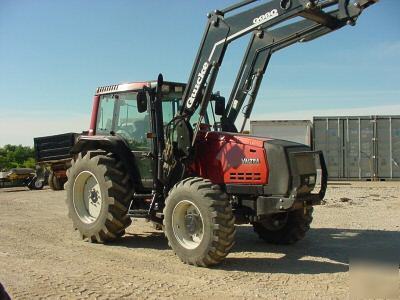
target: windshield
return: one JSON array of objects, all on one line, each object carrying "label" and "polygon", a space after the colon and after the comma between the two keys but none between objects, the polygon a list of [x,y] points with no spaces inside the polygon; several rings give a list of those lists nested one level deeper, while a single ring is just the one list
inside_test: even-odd
[{"label": "windshield", "polygon": [[[210,101],[203,119],[201,123],[210,125],[210,127],[215,127],[219,122],[220,117],[215,115],[214,112],[213,102]],[[190,119],[190,124],[194,127],[198,121],[200,116],[199,113],[200,109],[200,105],[193,114]],[[181,109],[182,101],[179,101],[179,105],[178,109]]]},{"label": "windshield", "polygon": [[128,93],[109,94],[100,96],[100,103],[97,121],[97,135],[109,135],[113,132],[118,135],[124,138],[132,150],[148,150],[150,146],[147,139],[146,135],[149,130],[149,119],[147,113],[139,113],[137,109],[137,92],[126,92]]}]

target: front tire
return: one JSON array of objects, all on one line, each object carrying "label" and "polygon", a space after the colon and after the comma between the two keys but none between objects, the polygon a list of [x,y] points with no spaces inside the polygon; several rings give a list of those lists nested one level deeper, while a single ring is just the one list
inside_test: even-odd
[{"label": "front tire", "polygon": [[68,215],[72,220],[74,227],[79,231],[82,238],[92,242],[105,242],[114,240],[123,235],[126,229],[131,223],[130,217],[126,215],[130,199],[132,195],[132,185],[129,177],[125,171],[121,162],[108,155],[98,154],[98,152],[88,152],[85,156],[79,155],[76,161],[72,161],[72,166],[68,169],[67,174],[68,180],[66,184],[67,196]]},{"label": "front tire", "polygon": [[259,222],[253,223],[254,230],[260,238],[267,242],[272,244],[283,245],[293,244],[304,238],[307,231],[309,230],[312,219],[313,207],[308,207],[304,212],[304,209],[299,209],[285,213],[275,214],[264,220]]},{"label": "front tire", "polygon": [[235,229],[233,213],[227,195],[222,191],[218,185],[213,185],[209,180],[197,177],[185,179],[172,188],[165,202],[164,215],[164,230],[170,245],[178,257],[185,263],[192,265],[207,267],[220,263],[227,255],[234,244]]}]

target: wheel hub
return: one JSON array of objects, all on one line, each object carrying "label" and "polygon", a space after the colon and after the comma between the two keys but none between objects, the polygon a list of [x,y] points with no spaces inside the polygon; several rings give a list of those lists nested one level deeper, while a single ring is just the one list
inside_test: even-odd
[{"label": "wheel hub", "polygon": [[185,222],[185,226],[189,234],[193,235],[197,233],[199,230],[201,226],[199,225],[202,225],[198,215],[191,214],[187,214],[185,217],[184,222]]},{"label": "wheel hub", "polygon": [[93,204],[97,203],[99,198],[99,194],[98,194],[97,190],[93,189],[90,190],[90,195],[89,197],[90,199]]}]

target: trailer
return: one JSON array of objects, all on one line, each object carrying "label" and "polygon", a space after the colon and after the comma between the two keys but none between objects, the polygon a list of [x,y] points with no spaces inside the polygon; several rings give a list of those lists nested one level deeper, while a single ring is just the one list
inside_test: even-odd
[{"label": "trailer", "polygon": [[76,133],[65,133],[61,134],[34,138],[34,144],[35,158],[38,165],[44,169],[48,169],[50,173],[48,177],[48,183],[51,189],[56,190],[60,190],[64,189],[64,185],[67,180],[66,171],[71,165],[72,156],[70,152],[80,134]]},{"label": "trailer", "polygon": [[45,177],[40,178],[34,169],[28,168],[13,168],[7,171],[0,172],[0,188],[9,187],[21,186],[25,186],[32,190],[39,190],[43,188],[45,180]]}]

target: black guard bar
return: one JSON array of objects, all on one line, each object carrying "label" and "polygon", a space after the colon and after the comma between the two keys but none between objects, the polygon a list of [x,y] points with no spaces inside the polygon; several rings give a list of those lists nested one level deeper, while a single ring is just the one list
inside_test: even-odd
[{"label": "black guard bar", "polygon": [[[316,205],[320,204],[324,197],[326,192],[327,186],[327,180],[328,176],[327,169],[323,155],[321,151],[314,151],[314,154],[318,160],[319,167],[316,171],[320,170],[319,178],[320,180],[319,184],[320,188],[319,193],[314,193],[303,195],[298,195],[296,187],[291,191],[290,195],[286,197],[272,196],[259,196],[256,201],[257,216],[262,216],[276,213],[285,212],[289,210],[298,209],[304,207]],[[300,154],[302,152],[293,152],[292,155]],[[295,181],[294,185],[298,185],[299,183]]]}]

